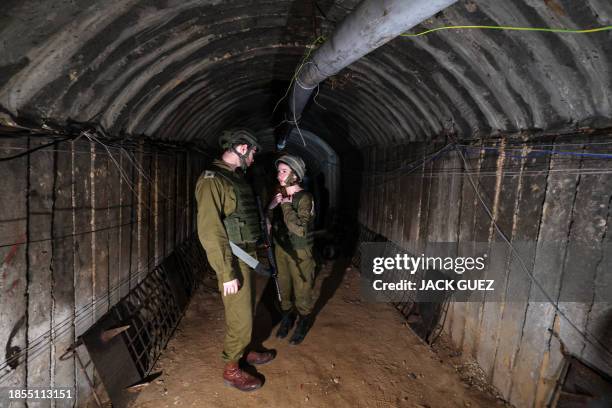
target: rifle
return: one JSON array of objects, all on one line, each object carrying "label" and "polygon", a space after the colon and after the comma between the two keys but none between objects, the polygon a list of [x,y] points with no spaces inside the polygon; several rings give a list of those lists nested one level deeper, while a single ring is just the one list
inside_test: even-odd
[{"label": "rifle", "polygon": [[271,276],[274,282],[276,288],[277,296],[280,303],[282,301],[281,290],[278,281],[278,276],[276,263],[274,253],[272,246],[272,242],[266,223],[266,219],[263,207],[259,196],[256,196],[257,205],[260,217],[260,225],[268,259],[270,264],[270,268]]}]

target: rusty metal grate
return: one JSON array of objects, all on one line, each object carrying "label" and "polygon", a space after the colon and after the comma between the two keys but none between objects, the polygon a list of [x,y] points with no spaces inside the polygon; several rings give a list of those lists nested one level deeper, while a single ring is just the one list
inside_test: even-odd
[{"label": "rusty metal grate", "polygon": [[[429,342],[435,340],[440,333],[434,333],[439,330],[440,322],[442,318],[444,306],[448,300],[442,303],[438,302],[419,302],[413,292],[409,291],[404,291],[400,300],[388,302],[399,311],[416,334],[424,340]],[[351,262],[355,267],[360,267],[361,263],[361,244],[370,242],[381,243],[385,245],[384,250],[381,256],[391,256],[397,253],[405,252],[409,252],[392,241],[360,224],[359,229],[358,247],[353,255]],[[407,280],[416,280],[420,278],[419,274],[412,275],[408,272],[400,278]]]},{"label": "rusty metal grate", "polygon": [[174,332],[193,293],[206,273],[210,271],[205,254],[198,240],[194,237],[176,248],[161,264],[156,267],[133,289],[103,316],[81,337],[115,407],[127,406],[135,397],[140,386],[147,383],[155,364]]},{"label": "rusty metal grate", "polygon": [[170,277],[165,269],[159,267],[154,270],[119,303],[112,310],[117,321],[129,324],[130,328],[122,333],[125,343],[142,377],[148,374],[157,358],[165,347],[180,319],[182,313],[177,297],[173,292],[168,281]]}]

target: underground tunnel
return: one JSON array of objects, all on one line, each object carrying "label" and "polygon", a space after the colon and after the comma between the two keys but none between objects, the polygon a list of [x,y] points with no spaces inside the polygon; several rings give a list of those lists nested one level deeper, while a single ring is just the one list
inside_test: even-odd
[{"label": "underground tunnel", "polygon": [[[181,0],[4,0],[0,16],[0,267],[0,407],[504,407],[612,407],[612,212],[612,3],[608,0]],[[238,351],[228,358],[235,327],[245,328]],[[288,255],[282,255],[281,232],[290,237]],[[257,389],[249,393],[239,391],[238,377]],[[302,270],[305,252],[312,267],[305,278]],[[286,338],[277,337],[282,325],[292,326]]]}]

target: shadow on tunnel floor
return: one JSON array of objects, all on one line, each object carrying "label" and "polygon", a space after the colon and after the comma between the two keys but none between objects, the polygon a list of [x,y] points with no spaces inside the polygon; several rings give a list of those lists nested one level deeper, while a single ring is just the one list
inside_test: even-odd
[{"label": "shadow on tunnel floor", "polygon": [[[351,258],[340,258],[333,261],[327,261],[334,264],[332,264],[330,273],[326,276],[322,276],[320,272],[316,279],[323,279],[320,286],[319,295],[315,303],[313,310],[314,320],[322,310],[329,300],[332,298],[339,287],[344,277],[347,268],[351,262]],[[321,268],[321,272],[325,269]]]},{"label": "shadow on tunnel floor", "polygon": [[[276,327],[280,322],[282,316],[278,304],[276,289],[272,279],[268,279],[266,283],[263,291],[256,306],[250,350],[267,350],[262,344],[271,337]],[[321,266],[315,281],[315,294],[319,293],[313,309],[313,325],[316,325],[316,318],[336,292],[340,286],[346,272],[346,268],[351,264],[351,258],[341,258],[331,261],[325,261]]]}]

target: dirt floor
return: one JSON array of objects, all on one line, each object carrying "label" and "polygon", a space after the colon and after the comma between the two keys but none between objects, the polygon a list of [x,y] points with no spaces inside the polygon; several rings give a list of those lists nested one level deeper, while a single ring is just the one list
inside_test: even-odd
[{"label": "dirt floor", "polygon": [[450,407],[480,407],[505,406],[503,402],[461,378],[461,364],[447,347],[435,352],[420,340],[406,325],[402,316],[391,305],[360,302],[358,270],[345,267],[346,263],[338,261],[325,267],[317,279],[318,300],[316,321],[304,342],[298,346],[290,346],[286,340],[276,339],[274,335],[279,316],[270,312],[271,285],[266,286],[257,310],[255,341],[277,351],[277,358],[270,364],[258,367],[258,372],[266,378],[263,388],[254,392],[244,393],[223,385],[221,375],[223,366],[220,356],[223,333],[223,308],[218,294],[203,288],[195,295],[174,337],[158,362],[156,370],[163,370],[163,375],[141,392],[133,407],[143,408],[184,406],[189,407]]}]

